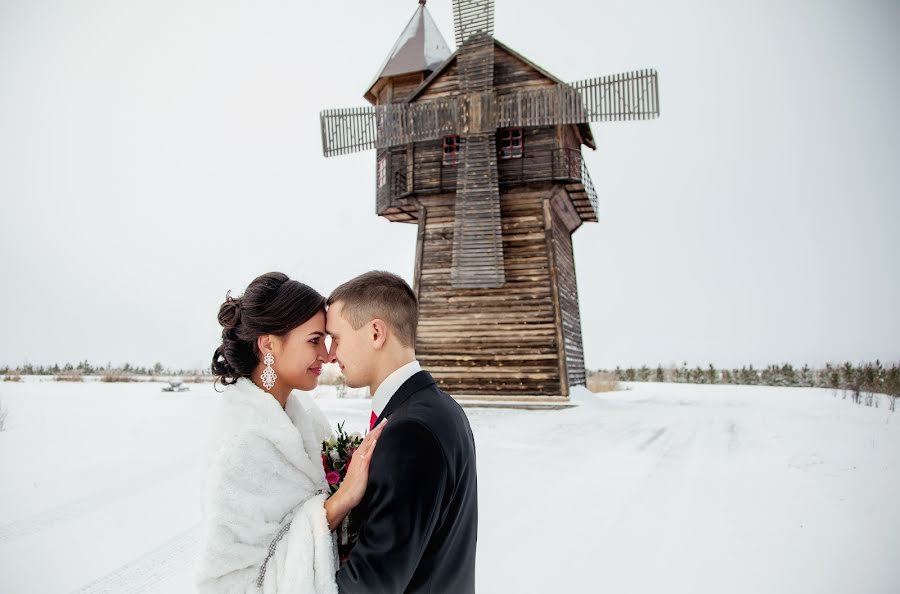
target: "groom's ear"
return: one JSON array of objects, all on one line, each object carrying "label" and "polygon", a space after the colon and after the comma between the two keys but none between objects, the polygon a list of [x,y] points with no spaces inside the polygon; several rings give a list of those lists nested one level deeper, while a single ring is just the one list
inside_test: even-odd
[{"label": "groom's ear", "polygon": [[385,344],[387,333],[387,325],[382,319],[375,319],[370,322],[369,329],[373,347],[376,349],[381,349]]}]

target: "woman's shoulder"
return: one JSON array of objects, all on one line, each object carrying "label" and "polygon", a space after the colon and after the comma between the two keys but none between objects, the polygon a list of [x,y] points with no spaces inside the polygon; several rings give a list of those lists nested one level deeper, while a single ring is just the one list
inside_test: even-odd
[{"label": "woman's shoulder", "polygon": [[305,419],[309,423],[317,438],[320,442],[331,437],[331,431],[330,424],[326,416],[317,403],[311,393],[295,390],[290,394],[285,411],[291,419],[297,426],[302,426]]},{"label": "woman's shoulder", "polygon": [[[240,447],[250,441],[274,436],[279,430],[283,431],[278,416],[283,416],[279,405],[275,399],[265,394],[249,380],[242,378],[235,383],[225,386],[216,410],[213,434],[217,446],[221,447],[230,444],[235,447]],[[284,425],[290,426],[285,421]]]}]

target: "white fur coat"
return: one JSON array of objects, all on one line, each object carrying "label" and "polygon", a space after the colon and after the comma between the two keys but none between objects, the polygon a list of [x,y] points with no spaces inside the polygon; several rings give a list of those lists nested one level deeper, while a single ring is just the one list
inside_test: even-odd
[{"label": "white fur coat", "polygon": [[[332,434],[327,420],[309,395],[297,392],[291,393],[284,411],[274,397],[260,389],[247,379],[239,379],[238,383],[225,387],[214,433],[210,465],[205,488],[203,536],[198,564],[198,588],[200,592],[281,594],[306,593],[336,593],[335,572],[337,568],[336,540],[328,527],[323,504],[328,490],[321,459],[321,442]],[[262,587],[257,587],[257,580],[272,543],[283,529],[287,529],[275,546],[274,555],[267,561]]]}]

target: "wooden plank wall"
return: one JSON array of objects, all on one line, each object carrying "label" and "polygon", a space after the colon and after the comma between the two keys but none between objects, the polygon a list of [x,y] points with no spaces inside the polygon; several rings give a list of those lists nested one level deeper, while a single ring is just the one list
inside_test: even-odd
[{"label": "wooden plank wall", "polygon": [[499,95],[530,89],[555,86],[557,83],[537,70],[499,47],[495,46],[494,51],[494,87]]},{"label": "wooden plank wall", "polygon": [[454,59],[452,63],[438,76],[430,82],[428,86],[415,100],[418,101],[446,96],[456,95],[460,93],[459,70],[458,60]]},{"label": "wooden plank wall", "polygon": [[500,195],[506,275],[506,284],[500,289],[453,289],[450,280],[453,239],[455,194],[421,196],[420,201],[426,214],[420,241],[417,283],[420,311],[417,339],[417,357],[431,371],[443,389],[454,395],[550,396],[561,393],[559,355],[555,309],[549,274],[549,255],[544,226],[543,202],[554,189],[548,184],[542,188],[518,188]]},{"label": "wooden plank wall", "polygon": [[573,248],[571,236],[572,230],[580,224],[580,219],[569,202],[565,192],[560,192],[552,202],[553,206],[549,209],[552,219],[552,246],[556,271],[557,288],[568,381],[569,386],[585,385],[585,374],[582,333]]},{"label": "wooden plank wall", "polygon": [[[555,127],[543,127],[523,129],[523,138],[526,156],[522,159],[498,160],[498,173],[501,184],[504,180],[522,178],[519,174],[523,171],[533,178],[549,178],[552,170],[552,149],[557,148],[557,132]],[[434,192],[456,188],[457,174],[456,166],[442,165],[442,140],[415,143],[415,156],[412,181],[409,189],[419,192]]]},{"label": "wooden plank wall", "polygon": [[509,179],[521,178],[519,174],[531,179],[549,179],[553,171],[552,162],[552,151],[558,147],[556,127],[523,128],[523,139],[524,157],[516,159],[498,159],[498,172],[501,183]]},{"label": "wooden plank wall", "polygon": [[392,95],[392,102],[396,103],[404,101],[408,97],[410,93],[418,87],[424,79],[423,73],[413,73],[400,76],[392,77],[391,83],[393,88]]},{"label": "wooden plank wall", "polygon": [[[525,89],[534,88],[551,87],[557,85],[556,81],[548,78],[537,70],[500,48],[495,46],[494,51],[494,87],[498,94],[502,95]],[[452,63],[423,90],[415,100],[418,101],[459,94],[460,90],[458,62],[455,58]]]}]

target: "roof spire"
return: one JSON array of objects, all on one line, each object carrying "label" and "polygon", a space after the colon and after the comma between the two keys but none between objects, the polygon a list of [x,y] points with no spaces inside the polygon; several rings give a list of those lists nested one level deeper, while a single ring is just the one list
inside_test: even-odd
[{"label": "roof spire", "polygon": [[372,81],[366,94],[366,98],[374,102],[370,92],[374,86],[381,78],[426,71],[433,71],[452,54],[446,41],[438,29],[425,5],[428,0],[418,0],[419,6],[399,37]]}]

